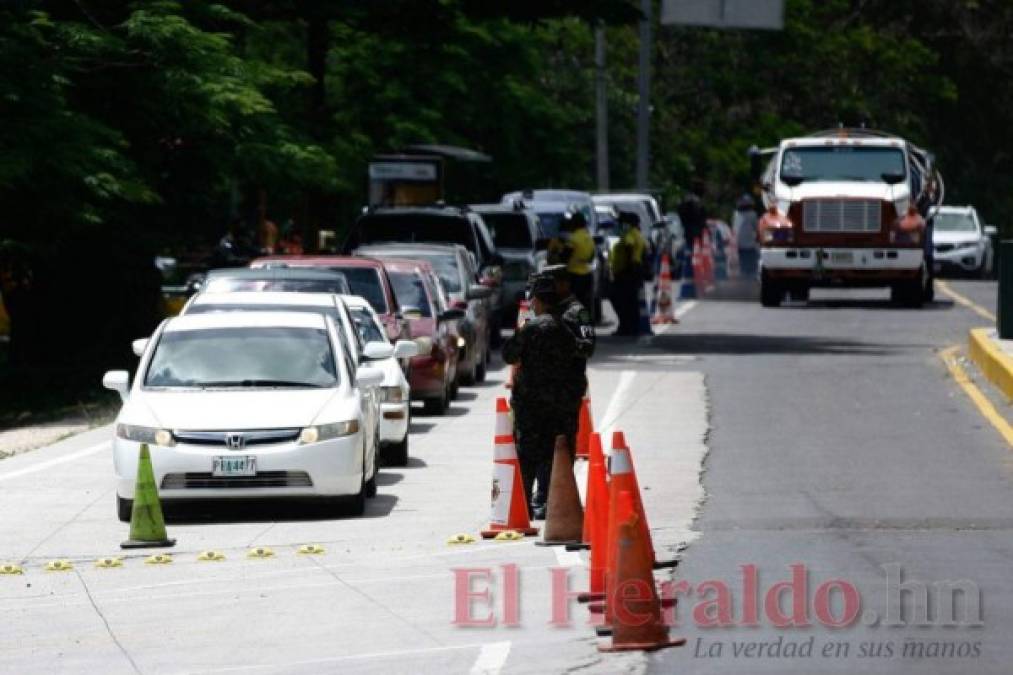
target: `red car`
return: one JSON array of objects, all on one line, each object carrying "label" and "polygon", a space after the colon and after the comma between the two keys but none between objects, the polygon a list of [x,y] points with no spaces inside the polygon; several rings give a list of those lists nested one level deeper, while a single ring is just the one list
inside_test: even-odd
[{"label": "red car", "polygon": [[456,394],[459,347],[456,324],[464,315],[463,310],[449,308],[435,285],[436,275],[429,262],[401,259],[382,259],[394,288],[400,311],[409,321],[411,334],[417,340],[428,338],[432,344],[431,350],[420,349],[420,354],[412,359],[408,373],[412,400],[423,400],[427,414],[442,414]]},{"label": "red car", "polygon": [[392,285],[384,266],[379,260],[362,257],[323,255],[319,256],[294,256],[279,255],[259,258],[252,261],[249,266],[255,268],[275,266],[324,268],[338,270],[345,275],[352,294],[362,297],[368,301],[385,325],[389,337],[392,342],[401,339],[411,339],[412,335],[407,322],[401,314]]}]

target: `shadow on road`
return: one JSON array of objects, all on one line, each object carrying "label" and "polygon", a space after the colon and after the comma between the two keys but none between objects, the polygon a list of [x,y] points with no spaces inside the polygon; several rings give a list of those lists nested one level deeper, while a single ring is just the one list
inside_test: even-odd
[{"label": "shadow on road", "polygon": [[[337,500],[244,499],[240,500],[196,500],[184,502],[162,503],[166,524],[188,525],[319,520],[332,520],[361,517],[349,515],[347,505]],[[389,515],[399,499],[395,495],[379,494],[374,498],[366,500],[366,512],[363,517],[381,517]],[[385,475],[381,470],[377,479],[378,485],[383,485],[380,480]]]},{"label": "shadow on road", "polygon": [[810,336],[784,336],[753,334],[707,333],[682,333],[655,336],[651,343],[652,347],[663,352],[686,355],[710,354],[715,355],[786,354],[848,354],[883,355],[912,349],[915,345],[903,344],[883,344],[842,339]]}]

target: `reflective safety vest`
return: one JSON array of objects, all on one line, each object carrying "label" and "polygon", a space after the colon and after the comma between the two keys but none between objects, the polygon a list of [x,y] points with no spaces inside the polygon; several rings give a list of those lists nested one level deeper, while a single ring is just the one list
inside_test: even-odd
[{"label": "reflective safety vest", "polygon": [[580,228],[573,232],[568,243],[572,251],[567,264],[567,272],[576,275],[586,275],[591,273],[591,263],[594,259],[595,253],[595,243],[587,228]]}]

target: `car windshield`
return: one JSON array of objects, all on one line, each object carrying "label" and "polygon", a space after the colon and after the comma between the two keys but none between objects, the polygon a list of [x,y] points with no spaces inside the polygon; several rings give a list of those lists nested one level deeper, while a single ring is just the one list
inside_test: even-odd
[{"label": "car windshield", "polygon": [[215,303],[195,303],[187,309],[186,314],[201,314],[221,312],[240,311],[240,312],[251,311],[259,312],[270,311],[313,313],[323,314],[331,317],[337,326],[341,324],[341,319],[337,309],[334,305],[322,306],[300,305],[261,304]]},{"label": "car windshield", "polygon": [[543,234],[547,238],[554,238],[559,236],[561,223],[563,218],[563,212],[538,212],[540,226]]},{"label": "car windshield", "polygon": [[445,291],[449,293],[460,292],[462,287],[456,257],[452,254],[437,253],[421,251],[406,253],[383,253],[387,257],[424,260],[432,266],[443,285]]},{"label": "car windshield", "polygon": [[402,310],[408,307],[414,307],[420,310],[423,317],[432,318],[432,312],[422,277],[416,273],[396,272],[390,272],[389,275],[395,291],[395,295]]},{"label": "car windshield", "polygon": [[256,291],[325,293],[347,294],[351,291],[342,280],[312,279],[259,279],[227,278],[211,278],[207,282],[204,290],[212,293]]},{"label": "car windshield", "polygon": [[212,387],[260,387],[323,388],[335,386],[338,382],[335,358],[327,332],[323,329],[292,327],[237,327],[164,332],[159,340],[147,371],[144,383],[149,388],[176,387],[195,388]]},{"label": "car windshield", "polygon": [[388,343],[388,339],[379,325],[375,321],[371,312],[364,308],[361,307],[357,308],[351,308],[350,312],[357,331],[363,343],[376,342]]},{"label": "car windshield", "polygon": [[380,242],[420,242],[461,244],[472,251],[476,245],[472,230],[472,225],[464,218],[409,213],[405,214],[380,214],[365,216],[359,221],[356,230],[357,246]]},{"label": "car windshield", "polygon": [[514,248],[529,249],[533,247],[535,242],[532,240],[527,216],[521,213],[483,213],[482,218],[490,230],[497,248]]},{"label": "car windshield", "polygon": [[379,272],[375,267],[344,267],[339,269],[345,276],[351,289],[349,294],[359,296],[367,300],[377,313],[384,314],[388,312],[386,299]]},{"label": "car windshield", "polygon": [[937,213],[933,220],[933,226],[936,231],[961,232],[975,232],[977,229],[975,222],[971,215],[966,213]]},{"label": "car windshield", "polygon": [[645,232],[649,231],[654,224],[652,216],[646,202],[638,200],[616,200],[607,202],[612,205],[620,212],[630,212],[636,214],[639,220],[641,230]]},{"label": "car windshield", "polygon": [[806,182],[833,181],[884,181],[884,176],[898,176],[902,179],[907,176],[903,152],[897,148],[858,146],[830,146],[828,147],[804,147],[787,149],[783,154],[780,172],[782,179],[800,180]]}]

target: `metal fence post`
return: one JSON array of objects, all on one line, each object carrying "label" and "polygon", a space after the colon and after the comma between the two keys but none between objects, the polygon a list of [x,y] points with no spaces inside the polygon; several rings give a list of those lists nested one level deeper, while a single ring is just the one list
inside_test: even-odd
[{"label": "metal fence post", "polygon": [[998,293],[997,326],[1000,339],[1013,339],[1013,240],[1002,240],[999,247],[999,265],[998,274],[999,278]]}]

